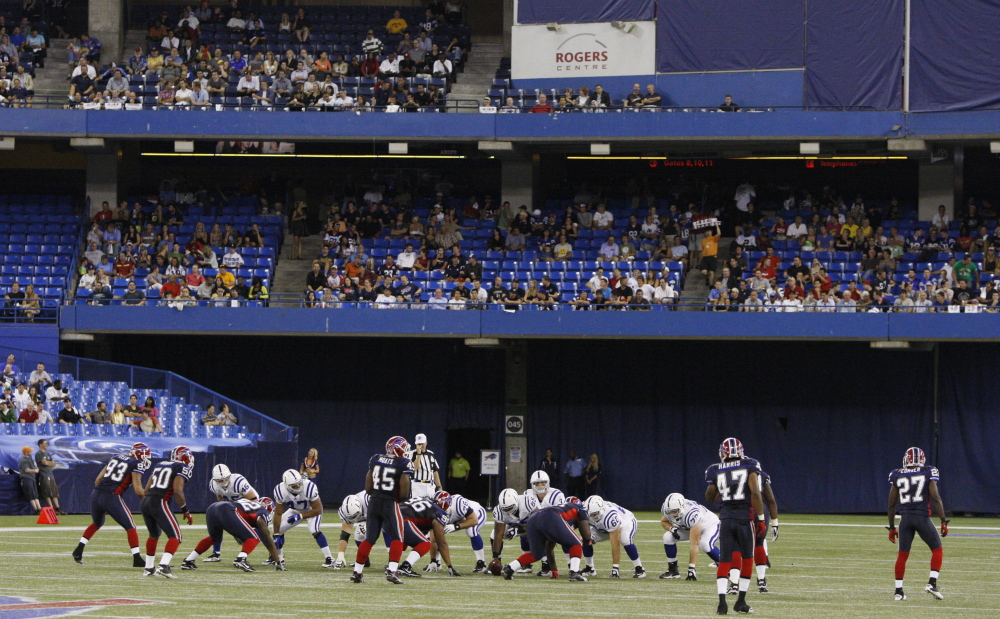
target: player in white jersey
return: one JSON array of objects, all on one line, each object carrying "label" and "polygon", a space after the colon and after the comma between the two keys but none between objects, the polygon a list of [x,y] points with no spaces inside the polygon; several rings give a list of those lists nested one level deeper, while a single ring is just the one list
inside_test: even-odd
[{"label": "player in white jersey", "polygon": [[[281,482],[274,489],[273,497],[275,501],[274,528],[275,544],[281,549],[284,543],[284,535],[288,530],[304,521],[308,523],[308,528],[325,556],[323,567],[334,568],[334,560],[326,539],[321,530],[323,507],[316,485],[310,480],[306,479],[295,469],[289,469],[284,472]],[[271,564],[269,559],[265,564]]]},{"label": "player in white jersey", "polygon": [[501,554],[505,540],[510,540],[520,535],[522,552],[527,552],[529,548],[525,534],[527,518],[538,509],[538,501],[533,491],[520,494],[513,488],[504,489],[499,495],[498,503],[492,510],[494,525],[491,535],[491,541],[493,561],[502,568]]},{"label": "player in white jersey", "polygon": [[[471,545],[477,560],[473,573],[486,573],[484,543],[480,535],[480,530],[486,522],[487,515],[485,510],[478,502],[470,500],[458,494],[452,495],[443,491],[438,491],[434,496],[434,501],[446,514],[440,518],[445,534],[464,529],[471,541]],[[431,561],[428,566],[424,568],[425,572],[439,571],[441,567],[440,561],[436,558],[437,552],[436,548],[432,548],[430,556]]]},{"label": "player in white jersey", "polygon": [[[591,538],[594,543],[610,540],[612,544],[612,567],[611,578],[620,578],[619,571],[620,554],[623,546],[634,567],[633,578],[645,578],[646,576],[634,539],[638,526],[637,520],[632,512],[597,495],[592,495],[583,503],[591,522]],[[596,576],[597,572],[594,567],[593,544],[583,546],[583,552],[587,566],[581,573]]]},{"label": "player in white jersey", "polygon": [[716,547],[720,533],[720,520],[716,514],[695,501],[686,499],[679,493],[671,493],[666,499],[661,509],[662,516],[661,523],[666,532],[663,536],[664,547],[668,560],[668,571],[660,575],[659,579],[675,579],[680,577],[677,565],[677,541],[690,541],[689,562],[686,580],[697,580],[696,561],[699,548],[715,562],[719,561],[720,550]]},{"label": "player in white jersey", "polygon": [[371,496],[363,490],[358,493],[346,496],[337,513],[342,521],[342,529],[338,543],[338,556],[334,563],[334,569],[339,569],[346,566],[345,553],[348,541],[353,533],[356,545],[366,538],[366,523],[368,508]]},{"label": "player in white jersey", "polygon": [[[550,479],[547,473],[542,470],[537,470],[531,475],[530,482],[531,487],[524,492],[525,496],[533,495],[538,502],[537,510],[546,507],[563,505],[566,501],[566,496],[561,490],[550,487]],[[546,556],[542,561],[541,570],[538,574],[540,576],[550,576],[550,571]],[[532,569],[531,564],[520,568],[516,573],[531,573]]]},{"label": "player in white jersey", "polygon": [[[226,464],[216,464],[212,470],[212,478],[209,485],[210,492],[215,494],[217,501],[225,501],[233,503],[241,499],[257,500],[259,495],[242,474],[231,472]],[[220,540],[214,543],[213,551],[209,557],[205,558],[202,562],[221,562],[221,537]]]}]

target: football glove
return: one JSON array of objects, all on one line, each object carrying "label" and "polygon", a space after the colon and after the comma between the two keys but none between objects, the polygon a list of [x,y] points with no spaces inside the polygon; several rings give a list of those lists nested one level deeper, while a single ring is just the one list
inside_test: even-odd
[{"label": "football glove", "polygon": [[895,544],[898,536],[898,530],[894,527],[885,527],[889,530],[888,537],[890,542]]},{"label": "football glove", "polygon": [[619,566],[613,566],[611,571],[610,578],[617,579],[621,578],[620,577]]},{"label": "football glove", "polygon": [[435,559],[426,566],[423,571],[427,573],[436,572],[441,571],[441,564],[439,560]]},{"label": "football glove", "polygon": [[518,527],[514,526],[508,525],[505,529],[503,537],[504,540],[510,540],[519,535],[519,531]]},{"label": "football glove", "polygon": [[559,571],[555,569],[552,569],[549,574],[550,579],[559,580],[560,578]]},{"label": "football glove", "polygon": [[675,526],[670,529],[670,532],[672,536],[673,536],[675,540],[680,540],[681,536],[679,528]]},{"label": "football glove", "polygon": [[287,571],[284,560],[280,560],[282,561],[276,563],[275,566],[275,570],[278,571]]},{"label": "football glove", "polygon": [[941,536],[946,537],[949,531],[948,526],[949,520],[943,519],[941,522],[940,528]]},{"label": "football glove", "polygon": [[767,526],[764,520],[757,520],[756,523],[756,539],[762,539],[766,536],[767,530]]},{"label": "football glove", "polygon": [[770,522],[771,527],[771,531],[772,537],[771,541],[773,542],[777,540],[779,535],[779,524],[777,519],[775,519]]},{"label": "football glove", "polygon": [[360,523],[356,525],[355,534],[355,538],[358,540],[364,540],[366,537],[366,523]]},{"label": "football glove", "polygon": [[458,530],[460,530],[459,529],[458,525],[454,524],[449,524],[443,527],[443,529],[445,534],[449,534]]},{"label": "football glove", "polygon": [[452,577],[459,577],[462,575],[461,574],[457,572],[453,566],[448,566],[447,571],[448,575]]},{"label": "football glove", "polygon": [[289,525],[293,524],[301,520],[301,515],[298,513],[293,513],[288,516],[287,520],[286,520]]},{"label": "football glove", "polygon": [[186,511],[182,514],[186,521],[187,521],[188,525],[193,525],[194,520],[193,519],[192,515],[187,511]]},{"label": "football glove", "polygon": [[689,566],[687,572],[687,576],[685,580],[688,581],[697,581],[696,567],[692,566]]}]

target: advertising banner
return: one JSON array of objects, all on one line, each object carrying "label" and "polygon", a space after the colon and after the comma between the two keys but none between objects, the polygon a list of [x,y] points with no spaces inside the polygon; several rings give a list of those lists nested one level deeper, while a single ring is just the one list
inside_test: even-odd
[{"label": "advertising banner", "polygon": [[514,25],[512,32],[512,76],[513,80],[548,78],[596,78],[604,76],[652,75],[655,71],[656,37],[655,22],[651,21],[615,23],[617,27],[609,23],[559,24],[556,30],[549,30],[546,25]]}]

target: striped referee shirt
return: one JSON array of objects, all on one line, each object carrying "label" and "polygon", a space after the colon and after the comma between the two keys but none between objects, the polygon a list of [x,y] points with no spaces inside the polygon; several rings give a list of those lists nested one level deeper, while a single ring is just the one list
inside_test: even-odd
[{"label": "striped referee shirt", "polygon": [[414,465],[414,476],[413,481],[420,483],[435,483],[434,477],[434,473],[440,470],[438,462],[435,457],[433,451],[427,450],[420,455],[419,467],[417,463],[417,454],[416,450],[412,450],[405,455]]}]

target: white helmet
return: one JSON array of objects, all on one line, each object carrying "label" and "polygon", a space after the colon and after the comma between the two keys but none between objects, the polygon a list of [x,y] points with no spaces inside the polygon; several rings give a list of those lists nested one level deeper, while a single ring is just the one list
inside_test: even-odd
[{"label": "white helmet", "polygon": [[684,496],[679,493],[672,493],[667,496],[661,508],[661,512],[664,517],[678,519],[682,517],[684,509],[686,506],[687,502]]},{"label": "white helmet", "polygon": [[221,488],[226,489],[229,487],[231,472],[227,465],[223,464],[216,464],[212,470],[212,478]]},{"label": "white helmet", "polygon": [[294,496],[296,496],[301,492],[303,485],[303,479],[300,473],[294,469],[288,469],[283,473],[282,482],[288,492]]},{"label": "white helmet", "polygon": [[531,474],[530,483],[531,485],[537,495],[541,495],[547,493],[549,489],[549,484],[550,480],[548,475],[545,471],[539,470]]},{"label": "white helmet", "polygon": [[584,507],[589,516],[596,521],[602,520],[607,510],[607,506],[603,498],[597,495],[591,495],[584,503]]},{"label": "white helmet", "polygon": [[498,504],[502,512],[510,514],[516,509],[518,503],[519,493],[515,490],[511,488],[506,488],[499,495]]},{"label": "white helmet", "polygon": [[363,510],[363,505],[361,499],[356,495],[353,494],[346,497],[342,509],[344,514],[349,521],[357,521],[359,518]]}]

